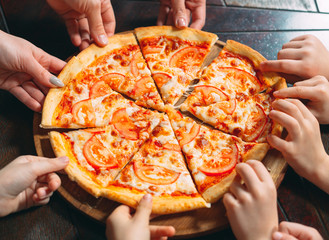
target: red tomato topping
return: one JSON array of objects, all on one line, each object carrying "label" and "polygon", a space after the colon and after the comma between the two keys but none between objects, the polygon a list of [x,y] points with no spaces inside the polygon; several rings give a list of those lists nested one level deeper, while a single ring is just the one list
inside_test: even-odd
[{"label": "red tomato topping", "polygon": [[156,73],[152,75],[153,78],[159,88],[160,88],[165,84],[170,81],[172,77],[169,75],[165,73]]},{"label": "red tomato topping", "polygon": [[100,80],[104,81],[107,84],[113,89],[116,90],[120,88],[118,87],[122,84],[121,83],[125,81],[125,76],[119,73],[110,73],[101,77]]},{"label": "red tomato topping", "polygon": [[97,81],[91,88],[89,95],[90,98],[96,98],[102,96],[103,96],[110,93],[111,91],[110,87],[103,81]]},{"label": "red tomato topping", "polygon": [[137,52],[137,54],[136,52],[132,58],[131,65],[131,73],[135,76],[133,77],[138,77],[140,73],[139,72],[140,67],[142,70],[145,66],[144,65],[145,63],[142,55],[141,52]]},{"label": "red tomato topping", "polygon": [[248,118],[246,125],[246,128],[244,133],[246,137],[245,138],[244,140],[249,141],[256,141],[262,134],[268,121],[268,118],[262,106],[257,103],[256,105],[257,111],[258,112],[252,112],[252,113]]},{"label": "red tomato topping", "polygon": [[132,94],[135,96],[142,96],[152,91],[152,87],[149,85],[152,84],[152,80],[151,78],[146,76],[146,77],[141,78],[140,80],[136,82],[134,89],[132,90]]},{"label": "red tomato topping", "polygon": [[199,125],[196,123],[194,123],[189,132],[185,131],[180,133],[181,137],[182,137],[179,142],[180,144],[180,146],[182,146],[189,143],[198,136],[200,129],[200,125]]},{"label": "red tomato topping", "polygon": [[164,144],[160,143],[159,141],[155,141],[154,144],[159,148],[170,150],[180,152],[181,150],[180,146],[177,144],[168,143],[168,142]]},{"label": "red tomato topping", "polygon": [[230,171],[236,166],[238,158],[238,148],[235,142],[234,144],[232,144],[230,149],[227,149],[223,150],[219,156],[215,156],[216,158],[211,159],[211,160],[204,163],[199,169],[200,171],[209,176],[214,176],[226,173],[226,172]]},{"label": "red tomato topping", "polygon": [[152,46],[148,46],[144,48],[143,51],[144,55],[158,53],[160,53],[163,48],[164,47]]},{"label": "red tomato topping", "polygon": [[106,169],[118,167],[118,163],[114,155],[106,148],[104,146],[101,141],[97,138],[97,135],[93,135],[85,144],[83,148],[83,153],[86,159],[90,165],[97,169],[100,168],[106,168]]},{"label": "red tomato topping", "polygon": [[143,163],[139,161],[135,161],[134,164],[134,171],[136,175],[140,180],[156,185],[166,185],[174,183],[178,178],[180,175],[180,173],[169,169],[167,168],[155,165],[151,165],[143,164]]},{"label": "red tomato topping", "polygon": [[121,109],[120,109],[113,113],[112,122],[117,131],[124,137],[127,139],[134,140],[138,140],[139,136],[139,130],[140,130],[129,117],[127,113],[125,108]]},{"label": "red tomato topping", "polygon": [[177,67],[188,71],[189,72],[194,71],[195,68],[199,68],[203,61],[199,61],[204,58],[207,53],[208,52],[204,49],[197,47],[187,47],[180,50],[173,55],[170,60],[169,65],[172,67]]},{"label": "red tomato topping", "polygon": [[73,121],[77,123],[83,123],[83,121],[86,126],[95,126],[96,119],[95,117],[95,113],[90,99],[86,99],[76,103],[72,106]]}]

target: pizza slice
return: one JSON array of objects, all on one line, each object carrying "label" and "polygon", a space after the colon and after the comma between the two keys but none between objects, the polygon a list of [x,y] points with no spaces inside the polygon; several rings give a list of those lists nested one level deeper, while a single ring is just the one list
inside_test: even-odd
[{"label": "pizza slice", "polygon": [[215,202],[227,192],[236,174],[235,167],[237,163],[246,161],[250,159],[262,160],[270,147],[267,143],[248,143],[243,141],[237,137],[223,133],[220,131],[211,129],[197,123],[189,117],[183,117],[181,113],[168,106],[166,109],[176,136],[187,161],[189,169],[197,186],[199,192],[206,201],[211,203]]},{"label": "pizza slice", "polygon": [[122,170],[116,179],[111,185],[111,188],[105,189],[103,196],[120,202],[126,205],[136,208],[140,199],[147,193],[151,194],[153,198],[152,213],[159,214],[165,214],[181,212],[206,207],[210,207],[200,195],[197,191],[186,165],[179,145],[176,139],[167,116],[163,115],[160,123],[153,131],[151,136],[134,156],[127,166]]},{"label": "pizza slice", "polygon": [[156,27],[145,27],[134,29],[143,54],[148,65],[152,73],[152,76],[160,91],[163,101],[167,104],[174,105],[178,100],[182,96],[193,79],[199,77],[199,71],[206,57],[218,37],[214,34],[205,32],[189,28],[179,29],[169,26],[160,26]]}]

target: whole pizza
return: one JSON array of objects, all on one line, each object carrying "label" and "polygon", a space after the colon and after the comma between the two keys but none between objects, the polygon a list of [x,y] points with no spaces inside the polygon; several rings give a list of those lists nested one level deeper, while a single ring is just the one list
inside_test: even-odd
[{"label": "whole pizza", "polygon": [[268,117],[274,97],[273,91],[286,87],[285,79],[272,72],[261,72],[258,65],[266,59],[256,51],[230,39],[208,66],[203,65],[217,40],[217,35],[202,31],[187,28],[180,30],[169,26],[136,28],[133,32],[117,34],[109,38],[109,44],[103,48],[92,45],[70,60],[58,77],[64,82],[65,87],[50,89],[43,107],[41,127],[52,129],[61,128],[65,131],[50,131],[49,135],[52,147],[56,156],[69,156],[70,162],[65,170],[71,180],[75,181],[84,189],[96,197],[102,196],[135,208],[144,194],[149,193],[153,195],[153,203],[152,212],[156,214],[167,214],[208,207],[222,197],[228,189],[236,174],[235,169],[236,164],[251,159],[263,160],[269,148],[266,138],[268,134],[281,135],[282,127]]}]

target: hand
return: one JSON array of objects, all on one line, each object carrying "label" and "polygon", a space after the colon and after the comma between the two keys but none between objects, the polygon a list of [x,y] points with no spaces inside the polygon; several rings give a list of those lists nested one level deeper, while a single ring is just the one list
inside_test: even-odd
[{"label": "hand", "polygon": [[[245,163],[241,163],[236,166],[237,175],[230,188],[230,192],[224,195],[223,201],[232,230],[237,239],[252,240],[270,239],[274,231],[276,231],[278,227],[278,218],[276,202],[276,189],[272,179],[266,168],[261,162],[254,160],[250,160]],[[245,183],[241,185],[241,179]]]},{"label": "hand", "polygon": [[91,38],[95,41],[97,45],[102,46],[107,45],[108,41],[107,37],[113,35],[115,30],[115,18],[112,6],[110,0],[47,0],[48,4],[60,15],[63,17],[72,42],[76,46],[80,47],[80,51],[86,48],[91,44]]},{"label": "hand", "polygon": [[65,85],[60,80],[50,73],[51,72],[57,74],[59,73],[66,63],[63,61],[46,53],[29,42],[25,40],[0,31],[0,88],[9,91],[28,107],[35,111],[41,111],[42,105],[49,87],[59,86],[61,87]]},{"label": "hand", "polygon": [[317,119],[320,124],[329,124],[329,83],[327,79],[321,76],[317,76],[307,80],[295,83],[293,87],[282,89],[274,92],[274,96],[278,98],[298,98],[308,100],[306,106]]},{"label": "hand", "polygon": [[122,205],[115,209],[109,217],[108,217],[106,225],[106,233],[107,239],[116,240],[132,240],[137,239],[142,240],[155,239],[159,239],[163,240],[174,235],[175,233],[175,228],[168,226],[149,226],[149,220],[151,212],[152,206],[152,197],[150,194],[146,194],[141,200],[135,214],[132,216],[130,213],[130,209],[128,206]]},{"label": "hand", "polygon": [[60,178],[54,172],[65,168],[69,161],[67,157],[62,157],[53,159],[31,156],[22,156],[17,158],[0,170],[0,217],[5,216],[11,213],[34,206],[43,205],[49,202],[49,199],[55,190],[57,190],[61,183]]},{"label": "hand", "polygon": [[278,60],[271,61],[267,61],[261,64],[261,71],[270,71],[279,72],[296,75],[305,79],[313,77],[317,75],[321,75],[329,79],[329,52],[321,42],[321,41],[312,35],[303,35],[295,38],[290,41],[282,46],[282,50],[279,51],[278,56]]},{"label": "hand", "polygon": [[160,0],[160,10],[157,22],[157,25],[173,25],[179,28],[189,27],[188,26],[190,22],[190,16],[192,13],[192,22],[190,27],[201,30],[205,23],[206,11],[206,0]]},{"label": "hand", "polygon": [[323,239],[317,230],[313,228],[296,223],[286,222],[281,222],[279,226],[279,231],[274,233],[272,239],[275,240],[321,240]]},{"label": "hand", "polygon": [[286,140],[270,134],[267,139],[269,144],[281,152],[287,162],[298,174],[312,182],[329,194],[329,178],[328,174],[329,168],[329,157],[326,153],[322,143],[321,138],[319,123],[310,111],[306,107],[303,103],[295,99],[275,100],[272,105],[273,109],[269,114],[270,118],[283,126],[287,130],[288,134]]}]

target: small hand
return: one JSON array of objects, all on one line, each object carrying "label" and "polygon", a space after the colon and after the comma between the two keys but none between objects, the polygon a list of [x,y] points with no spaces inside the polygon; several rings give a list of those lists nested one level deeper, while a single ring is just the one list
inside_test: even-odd
[{"label": "small hand", "polygon": [[274,233],[272,239],[275,240],[323,240],[323,239],[317,230],[311,227],[305,226],[301,224],[289,222],[281,222],[279,226],[279,230],[278,231]]},{"label": "small hand", "polygon": [[190,27],[201,30],[205,23],[206,11],[206,0],[160,0],[161,4],[160,6],[160,10],[157,22],[157,25],[172,25],[181,28],[188,27],[190,20],[190,15],[192,15],[192,21]]},{"label": "small hand", "polygon": [[91,38],[100,46],[104,46],[108,44],[108,37],[114,34],[116,22],[112,6],[110,0],[46,0],[49,4],[58,14],[62,16],[65,21],[66,26],[72,42],[76,46],[80,47],[80,51],[86,48],[91,44]]},{"label": "small hand", "polygon": [[230,192],[225,194],[223,200],[227,213],[228,218],[233,232],[237,239],[251,240],[270,239],[274,231],[277,230],[278,224],[278,218],[276,202],[276,189],[272,179],[266,168],[261,162],[254,160],[250,160],[245,163],[241,163],[236,166],[237,175],[230,188]]},{"label": "small hand", "polygon": [[329,69],[328,65],[329,61],[329,52],[321,42],[321,41],[312,35],[305,35],[294,38],[290,41],[282,46],[282,50],[279,51],[278,56],[278,60],[268,61],[261,64],[261,71],[268,71],[281,72],[283,73],[296,75],[304,79],[311,78],[317,75],[321,75],[329,79]]},{"label": "small hand", "polygon": [[319,125],[318,121],[316,119],[303,103],[295,99],[275,100],[272,105],[273,109],[269,114],[270,118],[286,128],[288,135],[285,140],[273,135],[269,135],[267,139],[269,144],[281,152],[289,165],[300,175],[317,185],[329,194],[329,178],[327,173],[329,170],[329,157],[326,153],[322,143]]},{"label": "small hand", "polygon": [[130,213],[130,209],[128,206],[122,205],[115,209],[109,217],[108,217],[106,225],[106,233],[107,239],[114,240],[132,240],[136,239],[140,240],[157,239],[167,239],[175,234],[175,228],[168,226],[149,226],[149,220],[151,212],[152,206],[152,196],[147,193],[141,200],[135,214],[132,216]]},{"label": "small hand", "polygon": [[65,85],[51,73],[58,74],[66,64],[65,62],[55,57],[48,54],[27,41],[0,31],[0,48],[1,52],[0,59],[0,88],[9,91],[28,107],[35,111],[41,111],[42,105],[49,88],[50,87],[58,86],[62,87]]},{"label": "small hand", "polygon": [[61,183],[61,180],[55,172],[65,168],[68,163],[68,157],[62,157],[53,159],[31,156],[22,156],[17,158],[0,170],[0,216],[5,216],[11,213],[34,206],[43,205],[49,202],[49,200],[53,192],[57,190]]}]

